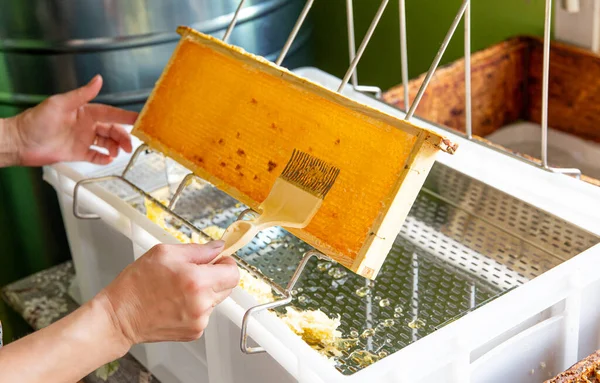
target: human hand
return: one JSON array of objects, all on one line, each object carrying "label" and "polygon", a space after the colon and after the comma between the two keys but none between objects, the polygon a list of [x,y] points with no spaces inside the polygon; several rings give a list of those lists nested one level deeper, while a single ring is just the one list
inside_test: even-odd
[{"label": "human hand", "polygon": [[228,297],[239,281],[239,272],[234,260],[230,257],[223,257],[213,265],[207,264],[223,250],[223,241],[217,241],[204,245],[189,244],[183,245],[157,245],[129,266],[105,289],[95,298],[104,302],[116,325],[130,345],[146,342],[171,341],[191,341],[201,337],[214,307]]},{"label": "human hand", "polygon": [[[133,124],[137,117],[137,113],[105,105],[88,103],[97,96],[102,86],[102,79],[98,74],[86,85],[69,92],[52,96],[36,106],[8,120],[12,127],[18,152],[19,164],[25,166],[41,166],[63,161],[85,161],[102,165],[110,163],[118,154],[120,148],[130,153],[132,149],[131,140],[128,133],[120,124]],[[93,145],[104,148],[108,151],[108,156],[90,147]]]}]

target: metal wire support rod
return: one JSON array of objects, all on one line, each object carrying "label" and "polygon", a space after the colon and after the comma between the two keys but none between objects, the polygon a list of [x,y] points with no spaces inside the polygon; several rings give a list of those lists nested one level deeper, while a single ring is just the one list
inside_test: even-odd
[{"label": "metal wire support rod", "polygon": [[548,101],[549,77],[549,64],[550,56],[549,58],[550,46],[550,26],[551,16],[552,0],[545,0],[545,19],[544,30],[543,53],[542,91],[541,122],[541,153],[542,167],[549,169],[547,152],[548,142]]},{"label": "metal wire support rod", "polygon": [[234,28],[239,17],[240,12],[246,0],[240,0],[239,4],[228,27],[224,35],[222,40],[223,42],[227,42]]},{"label": "metal wire support rod", "polygon": [[176,204],[181,196],[182,193],[189,184],[195,179],[199,179],[199,177],[192,173],[188,173],[183,179],[180,183],[176,191],[170,200],[168,207],[171,211],[172,210],[174,209]]},{"label": "metal wire support rod", "polygon": [[[353,0],[346,0],[346,7],[348,40],[349,56],[350,62],[353,61],[356,54],[355,39],[354,17],[353,6]],[[352,83],[354,87],[358,87],[358,71],[354,71],[351,77]]]},{"label": "metal wire support rod", "polygon": [[337,92],[341,92],[348,82],[350,78],[354,72],[373,34],[390,0],[383,0],[380,5],[376,13],[374,18],[371,23],[361,44],[356,55],[352,61],[337,91]]},{"label": "metal wire support rod", "polygon": [[575,176],[575,178],[580,179],[581,179],[582,173],[580,169],[574,168],[556,168],[550,167],[546,170],[552,171],[551,172],[560,174],[571,175]]},{"label": "metal wire support rod", "polygon": [[252,214],[256,214],[256,212],[252,209],[247,209],[243,211],[242,212],[238,217],[238,220],[242,220],[247,216]]},{"label": "metal wire support rod", "polygon": [[291,292],[294,288],[308,261],[313,257],[317,257],[320,259],[328,259],[325,255],[315,250],[311,250],[305,253],[288,284],[285,290],[284,296],[282,299],[253,307],[247,310],[243,318],[241,328],[241,334],[240,347],[242,352],[246,354],[253,354],[265,352],[264,348],[260,347],[248,347],[247,342],[248,335],[247,332],[248,324],[251,317],[258,312],[271,309],[285,305],[291,302],[293,298]]},{"label": "metal wire support rod", "polygon": [[544,31],[543,52],[542,92],[541,139],[541,167],[555,173],[576,175],[576,178],[580,178],[582,173],[579,169],[569,168],[550,168],[548,162],[548,104],[549,82],[550,45],[551,14],[552,8],[552,0],[545,0],[545,7]]},{"label": "metal wire support rod", "polygon": [[404,95],[404,102],[405,112],[408,112],[410,103],[409,96],[408,62],[407,41],[407,30],[406,19],[405,0],[399,0],[399,16],[400,38],[400,47],[401,69],[401,73]]},{"label": "metal wire support rod", "polygon": [[137,160],[137,159],[142,152],[148,150],[149,148],[147,144],[142,144],[137,148],[132,156],[124,169],[121,174],[122,177],[125,177],[127,174],[132,168]]},{"label": "metal wire support rod", "polygon": [[[354,18],[353,5],[353,0],[346,0],[346,8],[348,36],[349,54],[349,59],[350,63],[353,61],[356,55],[355,38]],[[359,85],[358,80],[358,70],[356,69],[352,74],[351,78],[353,87],[356,91],[374,93],[376,98],[381,99],[382,91],[379,87],[373,86],[363,86]]]},{"label": "metal wire support rod", "polygon": [[80,219],[93,220],[100,219],[99,215],[91,213],[84,213],[80,212],[78,208],[79,204],[79,189],[83,186],[87,184],[103,182],[119,179],[122,177],[115,175],[112,176],[106,176],[100,177],[81,180],[75,184],[73,192],[73,204],[72,208],[73,214],[76,218]]},{"label": "metal wire support rod", "polygon": [[464,0],[442,43],[437,53],[417,94],[406,115],[405,120],[411,119],[422,98],[424,93],[432,78],[454,33],[470,1],[471,0]]},{"label": "metal wire support rod", "polygon": [[286,42],[275,63],[278,65],[281,65],[293,43],[307,16],[315,0],[307,0],[307,1],[292,30]]},{"label": "metal wire support rod", "polygon": [[471,66],[471,3],[469,2],[465,10],[464,17],[464,51],[465,73],[465,129],[467,138],[472,140],[472,111]]},{"label": "metal wire support rod", "polygon": [[[76,183],[73,193],[73,214],[76,218],[81,219],[97,219],[101,218],[95,214],[80,213],[78,209],[78,203],[79,191],[80,187],[86,184],[92,183],[109,181],[118,179],[130,184],[125,178],[127,174],[131,169],[139,156],[143,151],[148,150],[148,146],[145,144],[141,144],[135,151],[128,162],[121,174],[122,175],[116,175],[93,178],[82,180]],[[138,189],[137,187],[134,188]]]}]

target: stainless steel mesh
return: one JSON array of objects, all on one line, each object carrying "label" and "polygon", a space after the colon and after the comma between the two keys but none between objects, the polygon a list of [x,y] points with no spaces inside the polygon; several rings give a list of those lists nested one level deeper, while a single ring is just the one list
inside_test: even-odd
[{"label": "stainless steel mesh", "polygon": [[[503,293],[517,287],[599,242],[598,238],[568,223],[436,162],[375,282],[370,282],[338,265],[313,259],[308,264],[294,292],[293,306],[305,309],[320,309],[328,315],[340,315],[342,332],[348,340],[338,361],[338,369],[345,374],[352,374],[378,358],[388,355],[429,334],[455,318],[465,314]],[[237,254],[281,286],[285,286],[309,246],[279,227],[261,232],[251,244]],[[197,183],[186,188],[174,211],[201,229],[214,225],[225,228],[246,208],[235,200],[206,183]],[[174,186],[187,172],[174,162],[166,170],[164,158],[160,154],[149,153],[142,155],[127,177],[147,192],[165,193],[168,177]],[[104,186],[143,211],[140,198],[116,182],[107,182]],[[366,358],[360,353],[366,350],[372,353]]]}]

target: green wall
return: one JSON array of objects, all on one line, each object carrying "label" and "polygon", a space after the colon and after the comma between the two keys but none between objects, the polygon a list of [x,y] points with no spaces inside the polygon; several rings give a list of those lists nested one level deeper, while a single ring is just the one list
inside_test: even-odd
[{"label": "green wall", "polygon": [[[479,50],[517,34],[543,35],[544,0],[473,0],[471,11],[472,27],[472,51]],[[462,1],[458,0],[406,0],[409,76],[413,78],[426,71],[431,63]],[[359,82],[364,85],[376,85],[385,90],[401,82],[399,43],[398,0],[391,0],[379,26],[358,67]],[[316,32],[317,66],[341,78],[348,67],[348,55],[345,7],[346,0],[316,0],[313,11]],[[356,38],[358,47],[381,1],[377,0],[354,0]],[[461,23],[441,63],[447,63],[463,56],[464,25]]]}]

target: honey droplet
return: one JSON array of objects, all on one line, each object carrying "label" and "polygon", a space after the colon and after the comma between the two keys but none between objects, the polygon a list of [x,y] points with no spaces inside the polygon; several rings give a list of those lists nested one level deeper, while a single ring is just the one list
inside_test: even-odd
[{"label": "honey droplet", "polygon": [[387,352],[382,350],[382,351],[379,352],[378,355],[379,358],[384,358],[388,355]]},{"label": "honey droplet", "polygon": [[331,263],[327,262],[320,262],[319,264],[318,262],[317,268],[319,271],[324,272],[328,270],[331,266]]},{"label": "honey droplet", "polygon": [[380,307],[386,307],[390,305],[390,300],[387,298],[383,299],[379,302]]},{"label": "honey droplet", "polygon": [[418,318],[408,323],[408,326],[413,329],[419,329],[426,325],[424,320]]},{"label": "honey droplet", "polygon": [[335,279],[339,279],[347,275],[346,271],[340,268],[336,267],[337,268],[331,268],[327,273]]},{"label": "honey droplet", "polygon": [[307,297],[304,295],[302,295],[298,297],[298,301],[301,303],[305,303],[307,301]]},{"label": "honey droplet", "polygon": [[394,310],[396,315],[401,316],[399,315],[403,313],[403,308],[400,306],[396,306]]},{"label": "honey droplet", "polygon": [[364,297],[369,294],[370,290],[368,287],[361,287],[355,291],[356,295],[360,297]]},{"label": "honey droplet", "polygon": [[365,338],[372,337],[374,334],[375,336],[375,330],[371,328],[367,328],[369,329],[364,330],[362,334],[361,333],[361,338]]},{"label": "honey droplet", "polygon": [[358,331],[354,330],[353,329],[350,333],[350,336],[354,338],[357,338],[359,335]]},{"label": "honey droplet", "polygon": [[378,361],[379,357],[376,355],[364,350],[358,350],[350,354],[349,358],[360,367],[365,367],[370,365]]},{"label": "honey droplet", "polygon": [[304,291],[302,287],[301,287],[296,290],[299,292],[303,292]]},{"label": "honey droplet", "polygon": [[358,339],[354,338],[346,339],[342,338],[344,339],[339,339],[335,342],[336,344],[337,349],[341,350],[342,351],[347,351],[351,349],[353,347],[358,344]]},{"label": "honey droplet", "polygon": [[372,299],[374,299],[374,301],[378,301],[382,299],[381,298],[380,296],[376,296]]},{"label": "honey droplet", "polygon": [[392,319],[386,319],[382,322],[384,327],[392,327],[395,323],[396,322]]}]

